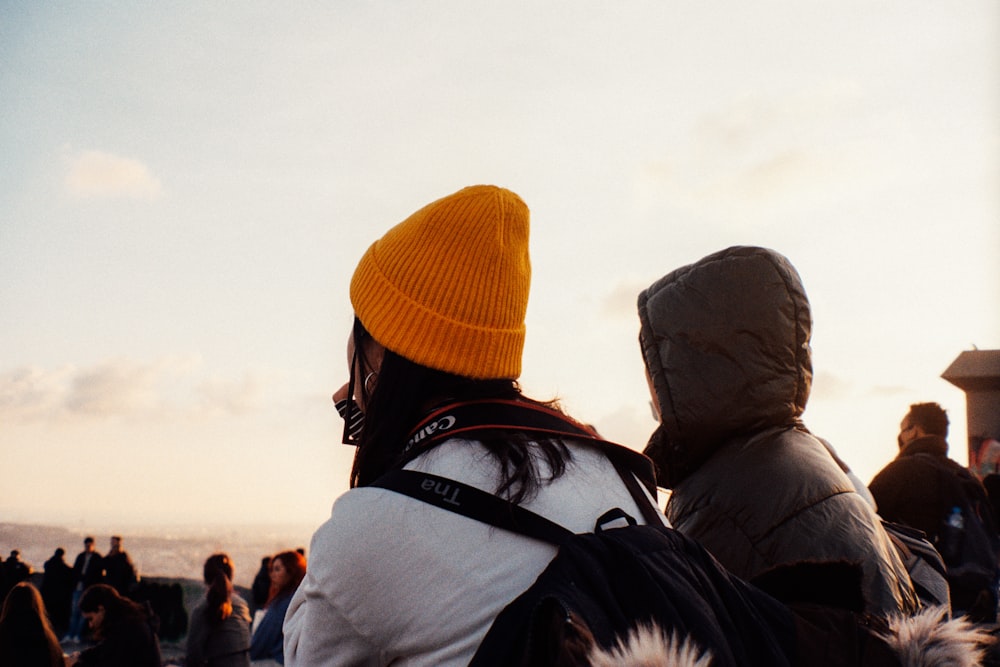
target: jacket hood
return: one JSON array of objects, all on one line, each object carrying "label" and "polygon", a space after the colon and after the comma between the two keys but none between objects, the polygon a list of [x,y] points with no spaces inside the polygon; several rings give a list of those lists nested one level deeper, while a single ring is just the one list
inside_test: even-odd
[{"label": "jacket hood", "polygon": [[798,425],[810,391],[812,375],[810,344],[811,318],[808,300],[798,273],[785,257],[767,248],[735,246],[710,255],[693,264],[672,271],[638,295],[641,351],[660,406],[661,423],[645,452],[657,463],[663,485],[672,486],[688,475],[732,437],[773,427]]}]

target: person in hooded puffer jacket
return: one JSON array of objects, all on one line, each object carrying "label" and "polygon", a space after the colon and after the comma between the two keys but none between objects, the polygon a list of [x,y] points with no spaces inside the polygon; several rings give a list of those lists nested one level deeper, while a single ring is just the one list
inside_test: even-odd
[{"label": "person in hooded puffer jacket", "polygon": [[798,273],[786,258],[772,250],[756,247],[730,247],[668,274],[639,294],[640,343],[659,424],[644,452],[656,462],[659,485],[672,490],[665,514],[675,528],[701,542],[730,571],[746,580],[804,563],[847,562],[860,565],[864,610],[881,616],[915,612],[920,606],[903,564],[870,505],[860,496],[824,444],[807,430],[801,419],[811,389],[810,306]]}]

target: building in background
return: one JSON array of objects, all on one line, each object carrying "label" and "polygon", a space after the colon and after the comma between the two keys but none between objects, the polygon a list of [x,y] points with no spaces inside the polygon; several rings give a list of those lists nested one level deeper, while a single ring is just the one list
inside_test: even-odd
[{"label": "building in background", "polygon": [[941,377],[966,392],[968,448],[969,467],[980,479],[990,474],[1000,473],[1000,350],[972,350],[961,353],[944,372]]}]

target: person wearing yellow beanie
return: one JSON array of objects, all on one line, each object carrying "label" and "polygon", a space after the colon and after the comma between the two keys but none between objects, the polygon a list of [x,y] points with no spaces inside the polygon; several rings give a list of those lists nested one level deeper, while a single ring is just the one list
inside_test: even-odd
[{"label": "person wearing yellow beanie", "polygon": [[516,379],[520,375],[530,277],[529,239],[529,210],[519,196],[509,190],[494,186],[470,186],[421,208],[372,244],[362,257],[350,282],[350,298],[357,318],[349,341],[351,380],[340,392],[348,410],[363,409],[367,426],[362,433],[356,457],[351,485],[366,485],[400,460],[408,431],[435,402],[447,399],[497,398],[521,399]]},{"label": "person wearing yellow beanie", "polygon": [[377,342],[407,359],[430,368],[476,379],[516,379],[520,374],[531,269],[528,250],[529,210],[522,200],[510,190],[492,186],[472,186],[425,206],[373,243],[359,263],[351,281],[350,294],[355,313]]},{"label": "person wearing yellow beanie", "polygon": [[440,415],[470,401],[539,406],[518,387],[531,271],[528,247],[530,210],[510,189],[478,184],[432,202],[399,223],[367,249],[353,274],[349,292],[356,319],[348,340],[349,381],[333,395],[345,419],[345,442],[357,445],[350,490],[335,501],[330,517],[313,536],[309,569],[287,612],[284,628],[286,665],[387,665],[398,661],[416,665],[467,665],[501,609],[532,584],[555,554],[556,547],[454,514],[375,484],[387,472],[403,468],[453,480],[493,493],[542,514],[577,533],[592,530],[598,517],[614,506],[640,518],[643,514],[605,454],[590,441],[501,428],[471,435],[451,434],[425,448],[419,444],[429,414]]}]

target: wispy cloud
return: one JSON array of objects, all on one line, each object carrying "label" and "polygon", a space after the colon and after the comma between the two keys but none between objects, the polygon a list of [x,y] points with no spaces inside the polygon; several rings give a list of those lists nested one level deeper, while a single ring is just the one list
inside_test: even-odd
[{"label": "wispy cloud", "polygon": [[73,375],[70,381],[64,405],[71,412],[99,416],[107,416],[133,413],[154,407],[156,399],[155,388],[158,372],[155,366],[136,363],[128,360],[118,360],[103,363],[95,367],[83,370]]},{"label": "wispy cloud", "polygon": [[158,197],[162,192],[162,185],[146,165],[137,160],[94,150],[88,150],[69,157],[69,167],[66,179],[66,186],[69,193],[78,197],[152,199]]},{"label": "wispy cloud", "polygon": [[854,389],[852,382],[833,373],[821,371],[814,374],[810,399],[812,400],[836,400],[846,398],[850,396]]},{"label": "wispy cloud", "polygon": [[900,397],[912,393],[912,389],[901,385],[879,385],[870,388],[869,394],[878,397]]},{"label": "wispy cloud", "polygon": [[613,411],[601,417],[595,425],[603,437],[637,450],[642,450],[657,426],[657,421],[653,418],[649,401],[642,401],[637,403],[622,405]]},{"label": "wispy cloud", "polygon": [[36,367],[20,367],[0,374],[0,420],[29,420],[43,418],[50,416],[59,410],[65,399],[66,389],[66,371],[46,371]]},{"label": "wispy cloud", "polygon": [[601,302],[601,313],[610,317],[637,320],[637,301],[639,293],[649,286],[650,280],[629,279],[618,282],[604,297]]},{"label": "wispy cloud", "polygon": [[198,394],[201,398],[201,406],[210,413],[217,414],[243,414],[258,409],[262,404],[267,383],[264,378],[257,374],[247,373],[239,380],[230,380],[219,378],[212,378],[201,382],[198,388]]},{"label": "wispy cloud", "polygon": [[874,399],[900,397],[912,393],[912,389],[902,385],[894,385],[882,384],[872,385],[854,381],[841,375],[821,371],[814,375],[810,400],[839,401],[859,397],[870,397]]},{"label": "wispy cloud", "polygon": [[164,358],[146,363],[127,359],[111,359],[85,367],[68,366],[57,369],[45,369],[29,366],[0,371],[0,423],[17,421],[22,422],[68,419],[144,418],[155,417],[242,415],[260,410],[275,402],[274,389],[280,382],[261,373],[248,372],[238,379],[215,377],[205,379],[198,364],[190,359]]},{"label": "wispy cloud", "polygon": [[783,96],[755,94],[736,99],[729,105],[715,112],[707,113],[700,118],[696,130],[699,144],[716,154],[746,154],[778,140],[785,145],[797,143],[810,137],[822,136],[832,119],[851,113],[863,98],[863,91],[855,81],[835,80],[820,86],[799,90]]},{"label": "wispy cloud", "polygon": [[664,203],[689,210],[748,214],[747,207],[765,210],[798,205],[803,201],[834,196],[871,172],[862,168],[871,162],[869,151],[858,137],[834,131],[836,117],[853,114],[862,96],[860,88],[852,82],[832,82],[825,87],[797,92],[784,97],[752,96],[737,100],[716,112],[703,115],[691,130],[688,141],[671,147],[655,160],[643,165],[634,184],[640,206],[655,207]]}]

